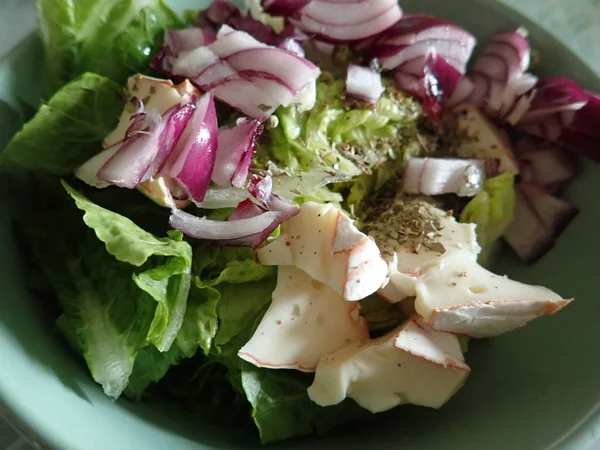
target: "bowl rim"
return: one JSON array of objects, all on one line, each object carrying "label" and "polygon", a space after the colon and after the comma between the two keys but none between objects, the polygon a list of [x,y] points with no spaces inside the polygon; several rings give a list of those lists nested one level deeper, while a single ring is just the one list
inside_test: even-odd
[{"label": "bowl rim", "polygon": [[[600,396],[587,413],[559,438],[544,450],[569,450],[574,448],[585,449],[594,443],[600,443]],[[577,51],[571,48],[544,25],[540,24],[534,17],[530,17],[511,6],[498,0],[471,0],[490,8],[506,11],[518,18],[534,23],[538,29],[545,33],[550,40],[553,47],[559,47],[566,52],[584,68],[588,71],[590,78],[595,79],[600,85],[600,73],[596,72]],[[2,395],[2,389],[0,389],[0,419],[4,419],[10,425],[36,449],[47,449],[56,448],[49,440],[36,430],[32,422],[17,412],[16,408],[10,408]],[[37,28],[27,35],[0,57],[0,64],[35,41],[39,39]]]}]

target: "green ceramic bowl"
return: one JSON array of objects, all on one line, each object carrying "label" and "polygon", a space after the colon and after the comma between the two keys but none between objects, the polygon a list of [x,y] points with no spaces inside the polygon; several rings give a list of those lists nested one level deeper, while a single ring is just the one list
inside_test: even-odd
[{"label": "green ceramic bowl", "polygon": [[[600,382],[599,333],[600,303],[597,297],[600,203],[597,199],[600,176],[600,165],[587,164],[584,176],[574,182],[567,195],[582,211],[555,248],[534,267],[526,267],[507,251],[497,270],[527,282],[546,285],[566,296],[573,296],[578,300],[555,317],[541,319],[524,328],[492,340],[475,342],[466,356],[473,372],[464,389],[440,411],[406,407],[378,416],[379,420],[339,432],[325,439],[304,439],[274,446],[288,449],[343,448],[347,449],[376,448],[490,450],[583,449],[600,434]],[[141,403],[111,402],[89,376],[86,368],[55,332],[43,301],[29,295],[24,286],[26,278],[13,238],[10,209],[10,190],[6,185],[0,191],[0,283],[2,294],[0,305],[0,410],[39,443],[62,449],[89,450],[259,448],[254,430],[225,429],[200,422],[182,405],[159,399]],[[494,31],[524,25],[530,30],[533,45],[543,57],[538,70],[542,75],[563,75],[579,81],[592,90],[600,92],[600,82],[593,73],[562,44],[532,22],[492,0],[402,0],[404,10],[428,12],[455,21],[485,41]],[[37,38],[29,37],[0,64],[0,149],[20,125],[23,100],[35,106],[40,99],[41,47]]]}]

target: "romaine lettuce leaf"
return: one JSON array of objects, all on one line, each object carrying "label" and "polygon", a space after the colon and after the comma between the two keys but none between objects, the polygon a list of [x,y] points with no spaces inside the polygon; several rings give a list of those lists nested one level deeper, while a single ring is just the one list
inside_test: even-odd
[{"label": "romaine lettuce leaf", "polygon": [[108,252],[118,260],[138,267],[143,265],[152,257],[167,257],[162,263],[139,273],[133,274],[133,280],[138,287],[150,295],[157,303],[155,314],[147,334],[147,340],[156,346],[159,351],[164,352],[169,350],[181,327],[185,313],[190,286],[192,255],[192,250],[189,244],[182,240],[183,236],[179,231],[169,232],[169,237],[160,239],[142,229],[127,218],[114,213],[95,204],[63,182],[63,186],[75,201],[77,207],[84,212],[83,220],[87,226],[94,230],[98,239],[104,243]]},{"label": "romaine lettuce leaf", "polygon": [[249,338],[254,329],[254,322],[262,317],[271,301],[271,295],[275,287],[276,279],[276,268],[259,264],[253,260],[253,253],[251,249],[202,246],[195,248],[193,270],[195,275],[190,297],[203,296],[208,299],[199,308],[198,317],[202,317],[204,322],[203,327],[211,333],[206,333],[204,351],[227,365],[238,367],[241,362],[236,353]]},{"label": "romaine lettuce leaf", "polygon": [[87,73],[65,86],[51,98],[49,102],[41,105],[34,117],[15,135],[0,155],[0,166],[47,172],[59,175],[66,175],[99,151],[104,137],[112,130],[123,107],[122,88],[107,78],[91,73]]},{"label": "romaine lettuce leaf", "polygon": [[[161,378],[171,363],[185,356],[173,342],[182,324],[190,279],[191,247],[182,241],[180,233],[173,233],[169,238],[159,239],[143,231],[131,221],[95,205],[66,185],[68,191],[76,200],[94,230],[84,224],[81,213],[63,192],[63,198],[39,203],[52,206],[31,211],[19,221],[32,254],[55,291],[63,312],[58,326],[82,353],[94,378],[109,396],[116,398],[132,383],[127,393],[138,397],[147,384]],[[121,242],[121,249],[114,251],[116,257],[107,251],[107,247],[113,249],[116,241]],[[154,288],[162,284],[165,289],[159,293]],[[99,240],[96,233],[106,241]]]},{"label": "romaine lettuce leaf", "polygon": [[369,412],[361,408],[353,401],[348,399],[337,405],[326,407],[319,406],[311,401],[307,394],[307,389],[312,382],[312,375],[293,371],[260,369],[244,362],[241,374],[241,382],[245,393],[252,407],[252,417],[259,430],[261,441],[266,443],[288,439],[293,437],[313,434],[326,435],[332,428],[351,421],[369,416]]},{"label": "romaine lettuce leaf", "polygon": [[45,49],[48,88],[50,92],[54,92],[66,83],[85,72],[91,71],[108,77],[120,84],[133,73],[148,72],[150,59],[161,44],[164,30],[168,28],[181,26],[180,19],[160,0],[38,0],[37,5],[38,25]]}]

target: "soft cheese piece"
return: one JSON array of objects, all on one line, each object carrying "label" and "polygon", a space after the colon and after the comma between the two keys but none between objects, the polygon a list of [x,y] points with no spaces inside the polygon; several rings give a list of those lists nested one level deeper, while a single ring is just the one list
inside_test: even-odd
[{"label": "soft cheese piece", "polygon": [[[382,249],[384,256],[389,262],[389,282],[377,293],[393,304],[408,298],[415,298],[414,305],[417,314],[436,329],[474,337],[494,336],[522,326],[538,317],[555,313],[572,301],[562,299],[559,295],[546,288],[523,284],[493,273],[480,266],[476,259],[480,249],[476,241],[475,225],[457,223],[454,218],[432,205],[417,199],[405,199],[383,214],[376,222],[371,234]],[[436,231],[431,242],[416,247],[413,241],[389,235],[407,215],[415,214],[415,210],[429,221],[433,220]]]},{"label": "soft cheese piece", "polygon": [[462,334],[473,337],[484,337],[495,336],[523,326],[535,318],[553,314],[571,302],[562,298],[557,294],[544,287],[527,285],[490,272],[466,256],[460,255],[428,270],[417,283],[415,306],[416,312],[436,329]]},{"label": "soft cheese piece", "polygon": [[[373,224],[370,234],[375,240],[389,266],[389,274],[390,282],[379,292],[382,296],[392,303],[400,301],[407,297],[414,296],[418,278],[430,268],[440,264],[444,260],[457,254],[470,254],[469,258],[476,260],[478,254],[481,250],[477,242],[474,224],[468,224],[458,223],[451,214],[444,212],[428,202],[415,198],[399,199],[395,205],[382,214]],[[436,231],[430,231],[433,235],[436,244],[431,246],[426,243],[418,245],[418,241],[412,240],[406,241],[399,235],[398,231],[402,226],[401,221],[409,214],[417,214],[434,223]]]},{"label": "soft cheese piece", "polygon": [[391,409],[398,405],[408,403],[435,408],[441,407],[463,384],[470,371],[469,367],[465,364],[458,339],[455,335],[435,330],[420,320],[409,320],[382,338],[364,343],[357,342],[335,353],[323,357],[317,367],[314,381],[308,390],[309,397],[320,406],[328,406],[340,403],[347,397],[351,398],[364,408],[375,413]]},{"label": "soft cheese piece", "polygon": [[366,324],[359,314],[359,303],[345,300],[328,286],[310,277],[307,273],[293,266],[281,266],[278,270],[277,286],[272,297],[272,302],[250,341],[240,349],[238,355],[243,359],[259,367],[295,369],[306,372],[314,372],[322,355],[337,351],[353,342],[366,340],[370,337]]},{"label": "soft cheese piece", "polygon": [[305,271],[313,278],[329,285],[347,300],[360,300],[375,292],[383,285],[387,275],[387,265],[383,259],[377,246],[371,239],[357,229],[347,215],[332,205],[307,202],[300,207],[300,213],[284,222],[280,236],[271,243],[257,251],[259,261],[266,265],[293,265]]}]

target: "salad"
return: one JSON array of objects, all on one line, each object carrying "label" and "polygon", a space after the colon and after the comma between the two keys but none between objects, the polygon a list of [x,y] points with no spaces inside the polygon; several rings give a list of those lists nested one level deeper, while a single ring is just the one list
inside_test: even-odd
[{"label": "salad", "polygon": [[30,256],[30,285],[50,311],[56,303],[56,327],[89,368],[90,374],[109,397],[142,401],[152,395],[169,395],[186,400],[200,419],[232,424],[253,420],[264,443],[310,434],[324,434],[335,427],[407,403],[438,409],[460,390],[471,372],[464,355],[470,340],[496,336],[558,311],[572,302],[547,288],[527,285],[489,271],[504,241],[528,264],[546,254],[579,211],[560,195],[581,170],[580,155],[599,161],[600,99],[568,78],[537,78],[526,29],[504,30],[478,45],[469,31],[439,17],[403,12],[395,0],[252,0],[244,9],[223,0],[216,0],[208,9],[177,16],[160,0],[58,2],[37,0],[38,23],[45,50],[47,99],[0,154],[0,167],[21,169],[14,191],[20,203],[35,206],[17,213],[19,237]]}]

